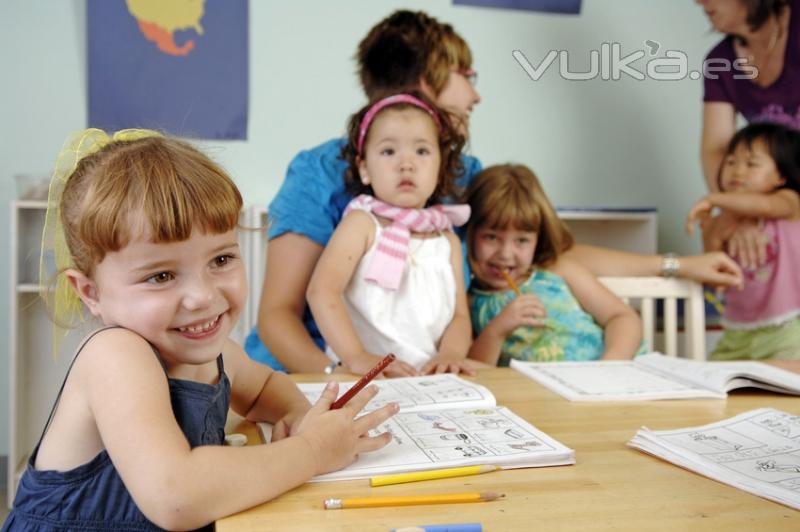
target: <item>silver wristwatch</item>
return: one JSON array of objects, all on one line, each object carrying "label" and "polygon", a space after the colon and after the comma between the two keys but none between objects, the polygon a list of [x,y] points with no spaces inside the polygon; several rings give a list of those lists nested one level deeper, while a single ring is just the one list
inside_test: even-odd
[{"label": "silver wristwatch", "polygon": [[667,253],[662,256],[661,267],[660,272],[661,276],[669,278],[675,277],[678,275],[680,268],[680,263],[678,259],[674,253]]}]

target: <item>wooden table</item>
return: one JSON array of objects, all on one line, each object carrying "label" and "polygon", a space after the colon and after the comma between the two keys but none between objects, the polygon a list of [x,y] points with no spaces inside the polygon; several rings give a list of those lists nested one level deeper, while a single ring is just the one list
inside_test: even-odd
[{"label": "wooden table", "polygon": [[[264,504],[217,522],[217,531],[284,530],[328,530],[387,531],[397,527],[432,524],[482,522],[485,531],[548,530],[755,530],[759,531],[800,530],[800,512],[693,473],[625,446],[641,426],[662,430],[705,424],[727,418],[751,409],[769,406],[800,415],[800,398],[757,391],[733,391],[727,400],[708,399],[637,402],[579,403],[567,401],[510,368],[480,370],[475,380],[491,389],[497,401],[576,452],[577,465],[500,471],[483,475],[371,488],[367,480],[309,483]],[[400,495],[463,491],[495,491],[507,494],[504,500],[482,503],[343,510],[323,510],[323,499],[375,495]],[[250,441],[259,441],[253,425],[242,421],[233,430],[248,433]],[[298,376],[297,381],[320,381],[322,376]]]}]

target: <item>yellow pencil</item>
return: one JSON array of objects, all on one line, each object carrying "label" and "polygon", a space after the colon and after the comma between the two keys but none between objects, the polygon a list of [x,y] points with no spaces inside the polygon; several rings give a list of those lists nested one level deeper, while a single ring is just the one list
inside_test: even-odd
[{"label": "yellow pencil", "polygon": [[436,479],[473,475],[496,471],[503,468],[493,465],[475,465],[470,466],[440,469],[413,472],[389,475],[377,476],[370,479],[370,485],[373,487]]},{"label": "yellow pencil", "polygon": [[501,270],[504,277],[506,281],[510,288],[514,291],[517,296],[521,295],[521,292],[518,286],[507,270]]},{"label": "yellow pencil", "polygon": [[469,492],[463,493],[404,496],[368,497],[363,497],[343,499],[325,499],[323,508],[328,509],[367,508],[375,507],[419,505],[432,504],[444,504],[491,501],[505,497],[505,495],[492,492]]},{"label": "yellow pencil", "polygon": [[[521,291],[516,283],[509,273],[505,270],[501,270],[502,274],[504,277],[509,287],[514,291],[517,296],[521,296]],[[552,330],[553,328],[549,323],[544,322],[541,327]]]}]

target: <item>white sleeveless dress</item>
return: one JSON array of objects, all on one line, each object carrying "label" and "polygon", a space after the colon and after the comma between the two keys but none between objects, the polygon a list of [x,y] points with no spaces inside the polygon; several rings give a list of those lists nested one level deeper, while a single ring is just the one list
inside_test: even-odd
[{"label": "white sleeveless dress", "polygon": [[[369,212],[376,226],[376,234],[371,247],[361,260],[344,294],[346,309],[360,340],[368,352],[381,356],[392,352],[401,360],[419,369],[437,352],[440,339],[454,315],[456,298],[456,284],[451,259],[451,247],[448,238],[444,235],[428,238],[411,237],[407,262],[399,289],[395,291],[385,289],[372,282],[365,280],[365,275],[383,229],[377,219]],[[329,345],[325,353],[334,360],[339,360]]]}]

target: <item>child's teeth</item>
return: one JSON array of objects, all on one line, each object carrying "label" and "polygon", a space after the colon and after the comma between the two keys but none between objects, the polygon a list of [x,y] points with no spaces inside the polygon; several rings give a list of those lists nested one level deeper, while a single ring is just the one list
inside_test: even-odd
[{"label": "child's teeth", "polygon": [[216,318],[202,325],[185,327],[178,329],[183,332],[187,332],[196,333],[204,332],[208,330],[213,326],[216,321]]}]

